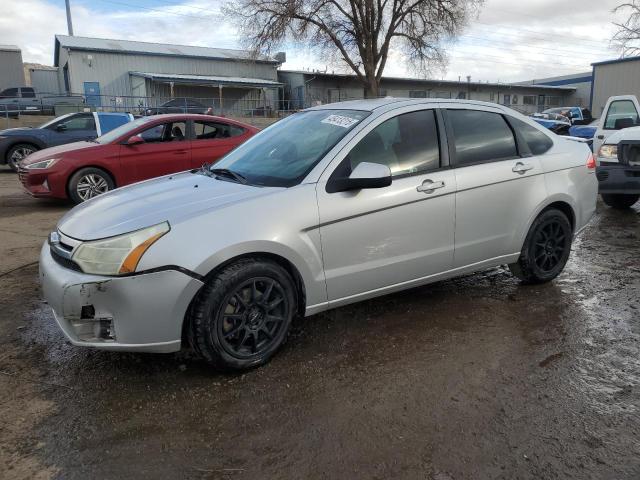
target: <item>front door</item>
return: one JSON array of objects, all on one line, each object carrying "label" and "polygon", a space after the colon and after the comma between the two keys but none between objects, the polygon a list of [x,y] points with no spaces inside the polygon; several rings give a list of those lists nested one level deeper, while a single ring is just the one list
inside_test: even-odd
[{"label": "front door", "polygon": [[[386,114],[354,138],[355,146],[348,151],[342,152],[325,172],[317,186],[321,239],[328,298],[331,304],[335,306],[382,291],[390,291],[451,268],[453,258],[454,238],[455,178],[452,170],[446,168],[446,152],[441,148],[438,130],[438,118],[434,110],[418,110],[412,107]],[[391,185],[383,188],[330,193],[331,179],[347,175],[361,162],[380,163],[389,166],[393,176]]]},{"label": "front door", "polygon": [[156,124],[137,134],[144,139],[144,143],[132,145],[122,145],[120,149],[120,160],[126,184],[190,169],[191,167],[190,143],[187,136],[187,125],[185,121],[179,122],[168,122]]},{"label": "front door", "polygon": [[532,155],[527,146],[519,146],[513,129],[501,113],[471,109],[447,109],[446,114],[449,142],[453,144],[452,157],[457,186],[455,215],[456,219],[456,234],[454,267],[463,267],[517,253],[521,247],[521,237],[530,215],[546,197],[546,187],[542,167],[538,158]]},{"label": "front door", "polygon": [[65,117],[59,121],[47,127],[50,132],[48,146],[55,146],[80,141],[85,141],[97,138],[97,133],[95,121],[93,113],[81,113],[79,114],[74,114],[69,117]]}]

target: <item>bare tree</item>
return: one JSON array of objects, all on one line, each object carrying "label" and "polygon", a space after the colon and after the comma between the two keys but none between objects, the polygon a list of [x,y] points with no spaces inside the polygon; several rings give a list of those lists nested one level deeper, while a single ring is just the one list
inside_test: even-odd
[{"label": "bare tree", "polygon": [[391,51],[396,49],[415,71],[426,73],[431,67],[445,65],[446,57],[442,44],[460,33],[470,16],[476,13],[483,0],[234,0],[225,8],[225,12],[237,24],[249,47],[256,52],[270,52],[286,40],[301,42],[317,51],[332,62],[336,60],[351,69],[363,85],[368,97],[378,97],[380,81]]},{"label": "bare tree", "polygon": [[623,12],[624,13],[628,12],[629,16],[623,23],[613,22],[617,29],[612,39],[612,43],[620,49],[623,57],[640,53],[640,2],[633,0],[631,2],[623,3],[612,10],[614,14]]}]

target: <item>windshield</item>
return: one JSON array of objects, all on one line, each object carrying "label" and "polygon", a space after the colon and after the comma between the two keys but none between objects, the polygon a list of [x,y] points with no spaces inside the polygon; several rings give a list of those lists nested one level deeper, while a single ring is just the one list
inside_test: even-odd
[{"label": "windshield", "polygon": [[60,121],[73,115],[75,115],[74,113],[70,113],[55,118],[46,122],[38,127],[38,128],[43,129],[48,127]]},{"label": "windshield", "polygon": [[244,177],[249,184],[267,186],[289,187],[300,183],[304,178],[329,150],[362,120],[368,116],[370,112],[351,110],[310,110],[294,114],[276,123],[253,137],[216,163],[212,168],[217,169],[228,169]]},{"label": "windshield", "polygon": [[114,129],[99,137],[95,141],[101,144],[106,144],[110,143],[129,132],[134,130],[148,122],[154,119],[154,117],[143,117],[130,122],[126,123]]}]

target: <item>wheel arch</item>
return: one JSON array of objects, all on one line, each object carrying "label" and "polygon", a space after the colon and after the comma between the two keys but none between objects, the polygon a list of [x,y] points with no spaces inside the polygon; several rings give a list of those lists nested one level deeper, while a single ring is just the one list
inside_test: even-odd
[{"label": "wheel arch", "polygon": [[519,245],[519,251],[521,251],[528,233],[534,221],[544,212],[553,209],[558,209],[567,216],[572,227],[573,232],[575,233],[577,219],[575,206],[573,200],[568,195],[558,195],[547,198],[546,201],[538,206],[528,220],[525,228],[521,234],[518,245]]},{"label": "wheel arch", "polygon": [[296,289],[297,315],[304,316],[306,307],[306,289],[303,277],[298,268],[290,260],[279,254],[265,251],[255,251],[244,253],[231,257],[220,263],[203,276],[203,285],[196,293],[191,300],[182,320],[182,340],[183,344],[188,344],[189,326],[189,321],[194,303],[207,282],[226,267],[240,260],[249,258],[257,260],[262,259],[272,261],[285,269],[291,276],[294,282]]},{"label": "wheel arch", "polygon": [[2,163],[8,164],[8,156],[12,148],[13,148],[17,145],[21,144],[33,146],[38,150],[46,149],[46,145],[42,142],[37,139],[31,138],[27,138],[17,137],[7,145],[2,159]]},{"label": "wheel arch", "polygon": [[84,165],[76,168],[70,172],[67,178],[65,186],[65,192],[68,198],[70,198],[70,182],[74,175],[81,170],[88,168],[92,168],[101,170],[108,174],[112,180],[116,189],[118,187],[118,183],[116,177],[110,169],[100,165]]}]

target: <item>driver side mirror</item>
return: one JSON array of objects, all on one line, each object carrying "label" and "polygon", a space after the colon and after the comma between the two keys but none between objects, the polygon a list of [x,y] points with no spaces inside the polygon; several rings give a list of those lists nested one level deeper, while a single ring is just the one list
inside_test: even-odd
[{"label": "driver side mirror", "polygon": [[67,126],[64,124],[60,124],[55,127],[55,131],[62,132],[67,130]]},{"label": "driver side mirror", "polygon": [[392,177],[391,172],[388,166],[376,163],[363,162],[358,164],[349,176],[345,178],[337,178],[332,180],[327,187],[327,191],[331,193],[354,190],[377,188],[382,188],[391,185],[392,181]]},{"label": "driver side mirror", "polygon": [[140,135],[134,135],[130,137],[129,137],[127,141],[124,143],[128,146],[131,146],[138,145],[146,142],[145,141]]}]

